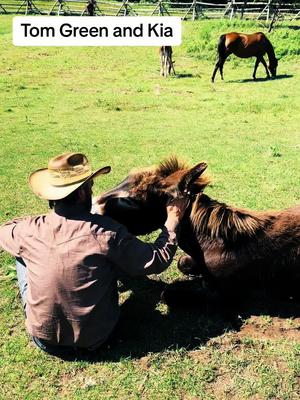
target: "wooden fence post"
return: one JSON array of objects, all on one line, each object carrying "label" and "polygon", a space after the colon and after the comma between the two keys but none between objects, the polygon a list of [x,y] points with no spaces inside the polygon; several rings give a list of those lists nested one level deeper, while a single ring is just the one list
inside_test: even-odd
[{"label": "wooden fence post", "polygon": [[277,4],[275,5],[272,18],[268,31],[270,33],[274,27],[276,23],[280,17],[280,8],[282,5],[282,0],[279,0]]},{"label": "wooden fence post", "polygon": [[159,0],[155,8],[151,14],[151,16],[155,15],[155,14],[158,10],[158,15],[160,16],[167,15],[165,14],[170,15],[170,14],[164,4],[164,0]]},{"label": "wooden fence post", "polygon": [[30,14],[41,14],[41,11],[37,8],[32,0],[24,0],[22,4],[20,6],[16,13],[18,14],[20,10],[24,7],[25,7],[25,15]]},{"label": "wooden fence post", "polygon": [[201,7],[199,11],[197,0],[193,0],[190,7],[189,7],[187,11],[184,15],[182,19],[185,20],[191,11],[192,13],[192,19],[193,21],[199,18],[200,13],[201,14],[204,16],[203,12]]},{"label": "wooden fence post", "polygon": [[127,16],[128,14],[128,0],[125,0],[123,4],[124,4],[124,16]]},{"label": "wooden fence post", "polygon": [[5,8],[0,4],[0,13],[2,9],[3,10],[5,15],[7,12]]},{"label": "wooden fence post", "polygon": [[300,17],[300,11],[289,20],[292,21],[299,18],[297,17]]},{"label": "wooden fence post", "polygon": [[227,6],[224,12],[224,16],[226,16],[229,12],[230,14],[230,21],[235,15],[237,6],[235,2],[235,0],[228,0]]},{"label": "wooden fence post", "polygon": [[58,15],[62,14],[60,13],[67,14],[65,13],[71,14],[71,12],[65,0],[56,0],[56,1],[49,12],[48,15],[52,14],[53,10],[54,12],[55,7],[58,7],[57,14]]},{"label": "wooden fence post", "polygon": [[269,0],[267,8],[267,16],[266,20],[269,21],[270,15],[270,8],[272,0]]},{"label": "wooden fence post", "polygon": [[138,15],[136,11],[128,4],[128,0],[123,0],[123,2],[121,6],[118,10],[116,14],[116,16],[119,16],[121,14],[124,16],[129,16],[130,14],[137,15]]},{"label": "wooden fence post", "polygon": [[164,8],[161,0],[159,2],[159,16],[163,16],[164,14]]},{"label": "wooden fence post", "polygon": [[237,6],[235,2],[235,0],[232,0],[232,6],[231,10],[230,19],[231,19],[235,16],[236,12]]},{"label": "wooden fence post", "polygon": [[197,17],[197,5],[196,0],[193,0],[192,7],[192,21],[196,21],[195,20]]},{"label": "wooden fence post", "polygon": [[244,0],[244,2],[242,6],[241,7],[241,19],[243,19],[244,15],[245,8],[247,7],[247,0]]},{"label": "wooden fence post", "polygon": [[270,18],[270,15],[273,9],[273,0],[268,0],[268,2],[267,4],[263,9],[259,15],[258,14],[257,20],[264,16],[265,13],[266,15],[266,21],[268,22]]}]

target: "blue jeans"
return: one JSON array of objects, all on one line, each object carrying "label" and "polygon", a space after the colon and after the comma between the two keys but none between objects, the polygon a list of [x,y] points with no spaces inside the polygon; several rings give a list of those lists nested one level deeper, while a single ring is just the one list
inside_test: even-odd
[{"label": "blue jeans", "polygon": [[[69,346],[60,346],[54,345],[42,339],[33,336],[32,340],[35,344],[37,346],[42,350],[46,352],[55,356],[62,357],[76,357],[79,349]],[[28,283],[27,282],[27,269],[25,264],[22,258],[16,258],[16,267],[18,283],[20,291],[21,298],[24,310],[26,317],[26,300]]]},{"label": "blue jeans", "polygon": [[16,258],[16,268],[18,283],[22,302],[25,313],[26,315],[26,304],[27,286],[28,286],[27,281],[27,269],[25,264],[22,258]]}]

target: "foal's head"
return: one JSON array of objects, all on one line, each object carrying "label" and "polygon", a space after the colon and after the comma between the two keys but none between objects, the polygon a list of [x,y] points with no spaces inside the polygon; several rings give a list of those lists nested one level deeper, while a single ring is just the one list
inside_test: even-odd
[{"label": "foal's head", "polygon": [[272,76],[272,77],[276,77],[278,64],[278,60],[277,58],[273,58],[275,59],[271,61],[273,62],[270,62],[268,68]]},{"label": "foal's head", "polygon": [[169,200],[186,196],[193,200],[198,193],[201,193],[209,182],[208,178],[204,173],[207,167],[206,163],[202,162],[191,168],[174,157],[163,162],[157,167],[132,172],[123,182],[114,188],[100,196],[97,201],[104,209],[104,213],[116,219],[125,224],[130,231],[136,234],[145,233],[155,230],[164,224],[166,217],[166,205]]}]

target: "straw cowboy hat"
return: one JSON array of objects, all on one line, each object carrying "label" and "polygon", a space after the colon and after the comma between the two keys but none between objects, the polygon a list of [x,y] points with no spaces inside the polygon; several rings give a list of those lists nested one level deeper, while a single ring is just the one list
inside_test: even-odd
[{"label": "straw cowboy hat", "polygon": [[51,159],[50,160],[47,168],[37,170],[30,175],[29,180],[29,184],[33,192],[40,198],[48,200],[59,200],[66,197],[87,181],[103,174],[109,173],[112,167],[108,166],[104,167],[93,172],[86,156],[81,153],[75,153],[67,152]]}]

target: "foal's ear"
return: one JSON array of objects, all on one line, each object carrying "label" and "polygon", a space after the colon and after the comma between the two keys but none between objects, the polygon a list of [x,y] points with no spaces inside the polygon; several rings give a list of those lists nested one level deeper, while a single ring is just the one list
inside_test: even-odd
[{"label": "foal's ear", "polygon": [[201,162],[195,166],[191,169],[183,176],[178,184],[178,189],[181,193],[188,192],[193,184],[203,173],[206,169],[207,168],[207,164],[205,162]]}]

